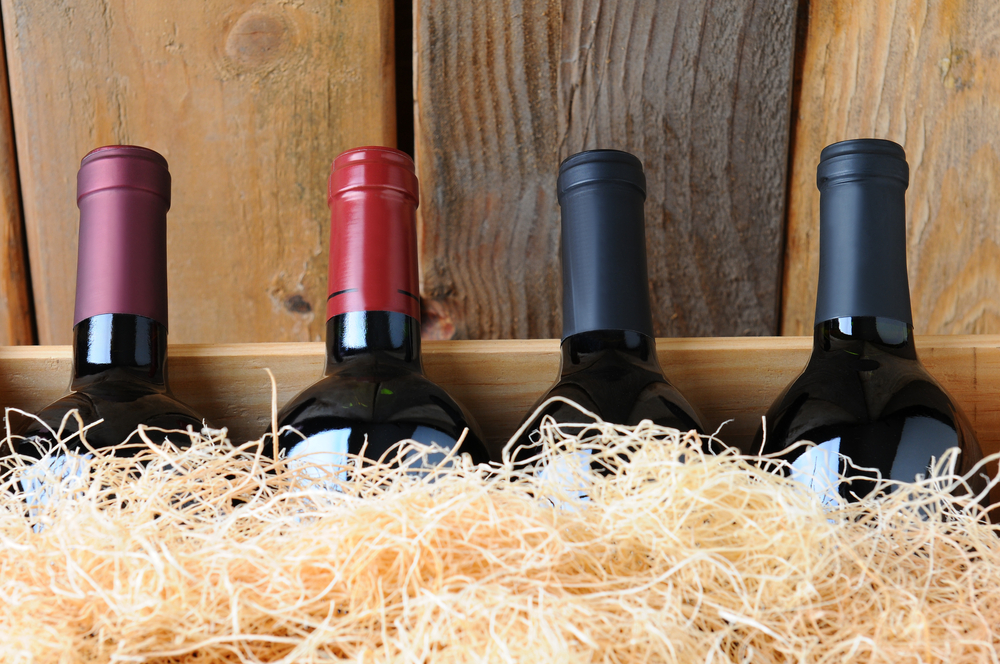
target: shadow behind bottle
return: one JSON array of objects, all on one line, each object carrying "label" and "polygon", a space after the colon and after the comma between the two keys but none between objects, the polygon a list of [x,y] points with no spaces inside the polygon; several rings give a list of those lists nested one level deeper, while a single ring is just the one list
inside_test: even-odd
[{"label": "shadow behind bottle", "polygon": [[[640,161],[629,153],[611,150],[593,150],[572,155],[561,164],[558,182],[558,196],[561,208],[563,296],[563,328],[559,379],[527,414],[529,418],[545,401],[557,396],[572,400],[609,423],[635,426],[644,420],[683,431],[704,430],[698,413],[664,376],[656,355],[648,288],[644,219],[645,179]],[[518,463],[530,465],[541,450],[536,443],[541,419],[549,415],[558,423],[586,423],[589,418],[579,410],[561,402],[554,402],[536,416],[519,439],[509,442],[507,450]]]},{"label": "shadow behind bottle", "polygon": [[[792,464],[791,475],[811,486],[831,505],[838,496],[852,501],[870,494],[878,477],[907,482],[928,474],[949,448],[959,449],[957,471],[965,475],[982,457],[980,446],[965,415],[919,361],[915,348],[906,268],[905,191],[908,184],[908,168],[902,147],[887,140],[860,139],[833,144],[822,151],[817,178],[820,193],[820,265],[813,352],[805,369],[779,396],[766,414],[766,431],[758,430],[754,445],[765,454],[782,454]],[[986,481],[981,475],[970,483],[975,492],[983,491]],[[803,440],[816,443],[816,447],[788,449]],[[852,480],[837,484],[837,473],[850,475]]]},{"label": "shadow behind bottle", "polygon": [[[291,400],[279,413],[278,452],[295,463],[326,465],[329,473],[345,479],[348,455],[378,460],[405,438],[452,449],[466,430],[459,452],[470,455],[474,463],[489,462],[482,435],[470,414],[443,389],[424,376],[421,362],[415,214],[418,201],[418,185],[412,161],[403,153],[388,148],[372,147],[349,150],[337,157],[330,172],[328,200],[331,210],[330,270],[326,336],[326,364],[323,377]],[[416,466],[437,464],[443,453],[420,461],[408,460]],[[264,444],[269,454],[274,447]]]},{"label": "shadow behind bottle", "polygon": [[[147,447],[137,436],[125,445],[121,444],[141,425],[169,430],[202,429],[202,416],[173,397],[168,387],[166,371],[167,335],[166,217],[170,202],[170,178],[165,159],[154,151],[134,146],[112,146],[96,149],[83,158],[78,177],[78,204],[80,208],[79,253],[73,339],[73,370],[68,393],[38,413],[40,421],[19,416],[20,421],[13,423],[13,432],[26,438],[15,443],[16,452],[26,457],[43,458],[55,445],[50,429],[58,431],[67,413],[76,410],[87,429],[85,436],[89,447],[112,449],[117,456],[130,456]],[[89,455],[78,435],[67,443],[69,454]],[[62,438],[67,439],[80,428],[75,417],[68,418]],[[168,439],[181,447],[190,443],[185,434],[171,434]],[[151,430],[146,435],[154,442],[163,442],[169,435]],[[76,463],[49,457],[51,465],[68,467]]]}]

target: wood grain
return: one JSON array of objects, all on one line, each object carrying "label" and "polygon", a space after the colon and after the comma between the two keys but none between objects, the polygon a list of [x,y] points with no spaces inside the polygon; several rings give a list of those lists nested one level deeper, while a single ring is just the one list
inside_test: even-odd
[{"label": "wood grain", "polygon": [[139,143],[162,152],[171,164],[174,198],[168,221],[171,340],[179,342],[319,340],[323,330],[329,224],[324,192],[330,163],[339,151],[362,144],[394,144],[392,0],[298,0],[180,0],[164,3],[129,0],[71,0],[55,3],[26,0],[2,0],[18,153],[40,342],[69,343],[72,322],[78,215],[75,203],[75,177],[80,158],[93,147],[114,143]]},{"label": "wood grain", "polygon": [[425,333],[436,338],[554,337],[560,334],[559,216],[554,184],[560,159],[581,150],[600,147],[630,150],[644,161],[648,181],[647,242],[654,325],[658,335],[712,335],[775,334],[777,321],[796,1],[762,3],[751,1],[534,0],[471,4],[453,0],[418,0],[416,7],[417,162],[422,184],[422,260],[426,318]]},{"label": "wood grain", "polygon": [[812,330],[818,267],[818,194],[814,179],[820,151],[828,143],[851,138],[872,137],[892,139],[905,147],[910,168],[907,217],[908,269],[914,320],[917,332],[933,334],[1000,333],[1000,225],[996,224],[1000,200],[1000,64],[1000,5],[993,2],[902,0],[891,3],[860,3],[849,0],[811,0],[790,186],[782,333],[805,334]]},{"label": "wood grain", "polygon": [[2,35],[0,35],[0,345],[34,344],[32,301],[29,289],[28,271],[17,166],[17,159],[7,73],[6,59],[3,50]]},{"label": "wood grain", "polygon": [[[678,338],[657,340],[659,358],[668,377],[703,414],[710,430],[723,425],[721,438],[731,444],[747,448],[764,412],[785,385],[803,369],[811,350],[811,337],[772,338]],[[283,344],[171,345],[169,362],[170,382],[175,393],[219,426],[226,426],[235,441],[258,437],[268,426],[271,407],[271,384],[265,368],[271,368],[277,380],[276,402],[279,406],[320,377],[324,359],[324,345],[317,343],[287,343]],[[425,373],[468,406],[484,429],[494,453],[498,452],[531,406],[558,376],[559,356],[557,340],[431,341],[424,344]],[[1000,452],[1000,365],[1000,336],[923,336],[916,340],[925,367],[948,389],[969,416],[987,453]],[[69,346],[0,348],[0,406],[37,410],[64,393],[72,357]]]}]

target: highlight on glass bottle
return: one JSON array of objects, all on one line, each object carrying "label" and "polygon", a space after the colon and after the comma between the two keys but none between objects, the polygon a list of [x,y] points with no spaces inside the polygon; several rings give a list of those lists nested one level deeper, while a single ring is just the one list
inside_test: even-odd
[{"label": "highlight on glass bottle", "polygon": [[[40,411],[35,419],[23,417],[12,423],[14,452],[23,459],[38,459],[21,484],[26,492],[41,491],[45,481],[85,473],[92,449],[108,449],[116,456],[132,456],[148,446],[133,434],[140,424],[152,427],[145,435],[155,443],[190,444],[185,430],[202,431],[203,417],[171,395],[166,374],[167,328],[166,218],[170,203],[170,177],[166,160],[154,151],[139,146],[109,146],[96,149],[83,158],[78,175],[78,204],[80,211],[79,247],[73,337],[73,366],[68,393]],[[62,426],[61,444],[55,439]],[[75,410],[80,418],[66,415]],[[86,430],[81,437],[80,421]]]},{"label": "highlight on glass bottle", "polygon": [[[786,473],[812,487],[829,506],[870,496],[881,481],[909,482],[946,472],[966,476],[982,458],[981,448],[965,414],[918,360],[914,339],[906,266],[905,193],[910,175],[902,146],[886,140],[860,139],[836,143],[823,149],[816,178],[820,197],[820,260],[813,349],[808,365],[774,402],[754,440],[754,449],[789,461]],[[985,489],[987,478],[978,471],[968,483],[968,490],[977,495]],[[798,445],[807,440],[815,446]]]},{"label": "highlight on glass bottle", "polygon": [[[635,426],[644,420],[683,431],[704,431],[699,414],[664,376],[656,354],[648,287],[644,210],[646,183],[641,161],[629,153],[613,150],[595,150],[577,153],[561,163],[557,186],[561,214],[563,309],[560,373],[556,382],[527,413],[526,421],[550,398],[561,397],[576,403],[610,423]],[[543,418],[551,417],[558,423],[587,422],[587,415],[563,401],[555,401],[522,424],[523,434],[505,447],[505,452],[519,467],[566,476],[569,469],[536,467],[543,451],[538,443],[538,427]],[[607,473],[607,465],[583,452],[576,455],[583,469]]]},{"label": "highlight on glass bottle", "polygon": [[[331,212],[329,283],[326,335],[326,363],[322,378],[289,401],[278,414],[278,440],[265,443],[265,452],[281,455],[318,482],[330,481],[334,487],[349,478],[350,459],[397,461],[398,442],[409,439],[469,456],[475,464],[490,461],[482,434],[469,412],[423,373],[420,349],[420,309],[417,264],[415,215],[418,202],[418,184],[412,159],[400,151],[382,147],[362,147],[340,154],[332,164],[327,197]],[[426,468],[443,460],[445,452],[404,460],[409,468]]]}]

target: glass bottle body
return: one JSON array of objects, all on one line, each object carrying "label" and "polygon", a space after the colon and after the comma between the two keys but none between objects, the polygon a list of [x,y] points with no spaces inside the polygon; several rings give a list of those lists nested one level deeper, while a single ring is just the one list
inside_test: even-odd
[{"label": "glass bottle body", "polygon": [[[912,335],[912,326],[894,319],[856,316],[832,319],[818,324],[814,332],[814,350],[806,367],[775,401],[766,415],[766,428],[758,431],[753,448],[767,454],[780,454],[791,463],[790,474],[814,487],[828,502],[835,493],[849,501],[871,495],[879,478],[909,483],[931,474],[949,449],[958,448],[955,472],[965,475],[982,459],[982,452],[970,424],[945,390],[931,377],[917,357]],[[969,482],[974,493],[984,490],[987,479],[979,474]],[[800,440],[815,443],[816,447],[794,446]],[[838,483],[837,475],[851,478]]]},{"label": "glass bottle body", "polygon": [[[469,454],[474,464],[490,461],[482,436],[469,413],[442,388],[428,379],[423,373],[420,357],[419,324],[412,318],[402,313],[381,311],[361,311],[336,315],[327,322],[327,359],[323,378],[294,397],[279,413],[278,453],[298,463],[346,466],[349,455],[374,460],[382,459],[400,441],[410,439],[448,449],[457,447],[462,434],[468,430],[460,445],[459,453]],[[415,467],[437,464],[441,455],[428,455],[424,460],[407,460]],[[384,460],[393,461],[392,454]]]},{"label": "glass bottle body", "polygon": [[[136,437],[127,445],[121,445],[141,424],[159,429],[183,431],[190,427],[197,432],[202,430],[203,420],[193,409],[174,398],[167,385],[165,366],[166,352],[166,327],[150,318],[128,314],[103,314],[84,319],[74,329],[74,366],[69,392],[37,414],[38,419],[20,416],[21,421],[14,425],[13,433],[25,438],[16,444],[16,451],[23,456],[40,458],[51,450],[54,440],[50,429],[58,432],[65,418],[65,427],[61,436],[70,452],[87,453],[79,435],[69,439],[79,428],[77,418],[65,416],[75,409],[85,426],[93,424],[85,431],[86,445],[92,448],[113,448],[117,456],[132,456],[146,445]],[[161,431],[148,431],[147,435],[154,442],[161,442],[169,436]],[[170,442],[183,446],[190,442],[185,435],[169,435]]]},{"label": "glass bottle body", "polygon": [[[631,426],[647,419],[660,426],[703,432],[700,415],[665,377],[658,362],[653,339],[638,332],[619,330],[598,330],[571,335],[562,342],[560,378],[536,403],[528,414],[529,419],[540,406],[553,397],[562,397],[577,403],[607,422]],[[585,424],[590,419],[577,408],[557,400],[538,413],[512,448],[514,460],[526,464],[541,451],[538,442],[538,427],[544,417],[550,416],[558,423],[570,424],[577,423]],[[595,460],[591,467],[602,472],[609,470]]]}]

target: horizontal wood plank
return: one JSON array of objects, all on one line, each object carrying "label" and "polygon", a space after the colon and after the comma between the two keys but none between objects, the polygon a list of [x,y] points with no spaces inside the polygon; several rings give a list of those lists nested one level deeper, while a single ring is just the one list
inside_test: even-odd
[{"label": "horizontal wood plank", "polygon": [[997,222],[1000,174],[1000,6],[995,2],[901,0],[894,2],[857,2],[853,0],[811,0],[791,169],[782,334],[811,334],[818,276],[819,220],[816,169],[822,147],[845,139],[873,137],[894,140],[904,146],[910,168],[910,183],[906,198],[908,270],[915,330],[921,334],[1000,333],[1000,226]]},{"label": "horizontal wood plank", "polygon": [[435,338],[532,338],[560,336],[559,210],[555,193],[559,160],[585,149],[612,148],[634,152],[644,163],[647,178],[646,235],[654,329],[661,336],[777,334],[796,1],[752,1],[538,0],[471,3],[462,0],[416,1],[416,151],[422,190],[421,219],[425,334]]},{"label": "horizontal wood plank", "polygon": [[[657,340],[659,358],[669,379],[702,411],[710,430],[723,425],[721,436],[727,443],[747,447],[765,411],[781,390],[803,368],[811,350],[811,337],[775,338],[686,338]],[[287,343],[283,344],[179,345],[170,347],[169,378],[175,394],[197,408],[217,426],[227,426],[234,441],[260,437],[270,422],[272,390],[265,368],[271,368],[277,381],[277,406],[281,406],[296,393],[319,378],[325,358],[322,343]],[[556,380],[559,363],[558,340],[520,341],[430,341],[423,344],[426,373],[468,406],[484,429],[493,451],[497,452],[538,397]],[[927,367],[954,396],[969,416],[987,452],[1000,450],[1000,336],[978,336],[929,336],[916,339],[921,357]],[[70,377],[71,349],[60,347],[0,347],[0,404],[34,412],[62,394]]]},{"label": "horizontal wood plank", "polygon": [[162,152],[170,164],[174,198],[168,218],[168,262],[171,340],[182,343],[320,340],[324,329],[329,223],[325,185],[332,159],[342,150],[365,144],[394,145],[395,133],[392,0],[174,0],[170,2],[2,0],[19,163],[39,336],[41,343],[70,343],[77,254],[76,174],[81,157],[96,146],[119,143],[139,144]]}]

